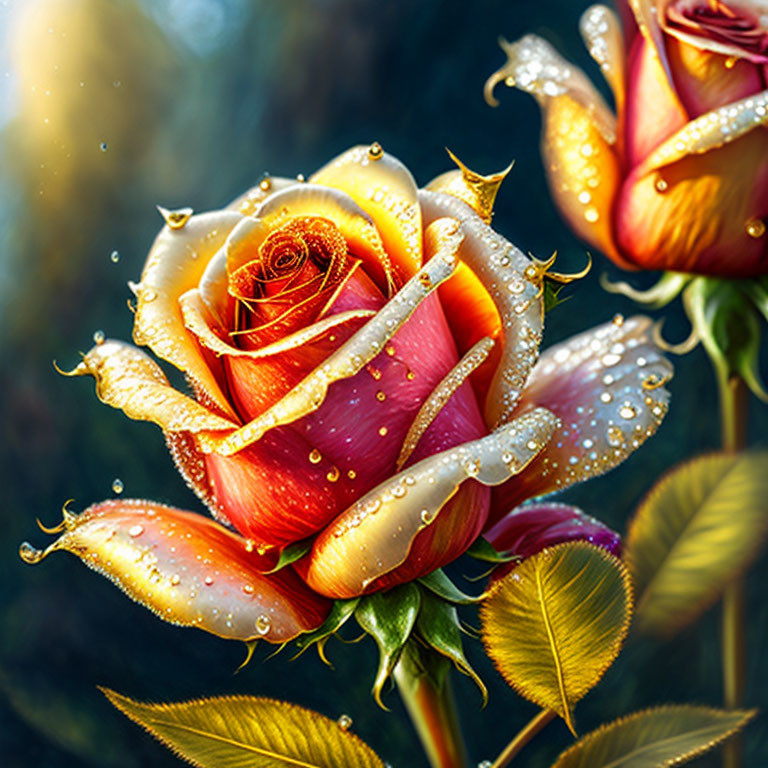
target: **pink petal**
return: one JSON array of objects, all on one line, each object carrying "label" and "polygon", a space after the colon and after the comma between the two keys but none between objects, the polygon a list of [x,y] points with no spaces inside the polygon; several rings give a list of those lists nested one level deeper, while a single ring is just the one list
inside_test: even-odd
[{"label": "pink petal", "polygon": [[495,491],[490,518],[493,524],[522,501],[558,490],[601,474],[619,464],[655,431],[666,412],[669,395],[663,384],[672,376],[673,368],[650,340],[651,319],[638,316],[597,327],[546,350],[532,372],[518,408],[520,413],[542,405],[561,419],[562,425],[538,457],[519,475]]},{"label": "pink petal", "polygon": [[[621,554],[621,536],[596,519],[587,515],[576,507],[552,502],[526,504],[511,511],[485,533],[485,537],[497,551],[510,553],[524,559],[533,555],[545,548],[569,541],[582,540],[603,548],[618,558]],[[496,568],[491,577],[492,581],[502,578],[522,560],[517,559]]]}]

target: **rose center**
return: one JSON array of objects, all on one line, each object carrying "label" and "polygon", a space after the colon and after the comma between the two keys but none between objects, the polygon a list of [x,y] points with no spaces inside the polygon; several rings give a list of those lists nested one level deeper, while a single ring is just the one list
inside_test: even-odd
[{"label": "rose center", "polygon": [[236,301],[235,328],[230,334],[234,337],[249,337],[249,346],[257,341],[254,334],[271,329],[289,332],[293,327],[312,320],[322,309],[349,271],[352,261],[348,253],[346,241],[336,225],[327,219],[316,217],[300,217],[292,220],[270,233],[260,245],[253,259],[230,274],[228,290]]}]

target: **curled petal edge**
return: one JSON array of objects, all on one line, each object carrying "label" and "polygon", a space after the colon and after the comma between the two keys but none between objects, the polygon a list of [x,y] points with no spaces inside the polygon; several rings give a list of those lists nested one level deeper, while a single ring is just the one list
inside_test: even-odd
[{"label": "curled petal edge", "polygon": [[372,490],[339,516],[317,537],[304,574],[305,581],[317,592],[337,597],[351,597],[361,594],[377,579],[405,562],[416,536],[438,518],[441,510],[464,482],[470,479],[487,486],[499,485],[524,469],[546,445],[559,423],[558,418],[547,409],[539,408],[523,415],[489,435],[426,458]]}]

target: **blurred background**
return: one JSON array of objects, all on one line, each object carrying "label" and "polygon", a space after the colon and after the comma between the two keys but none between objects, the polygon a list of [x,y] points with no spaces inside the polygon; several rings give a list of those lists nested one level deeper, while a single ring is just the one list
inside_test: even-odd
[{"label": "blurred background", "polygon": [[[194,510],[201,507],[174,470],[160,431],[97,403],[91,379],[66,380],[55,373],[52,362],[71,368],[97,331],[127,340],[131,327],[126,281],[137,278],[160,221],[154,205],[219,208],[269,172],[282,175],[307,174],[353,144],[377,140],[408,165],[421,185],[450,166],[446,145],[473,169],[487,174],[517,161],[499,196],[494,224],[520,247],[542,257],[557,249],[562,272],[582,269],[586,252],[558,219],[547,193],[538,152],[539,113],[532,98],[500,88],[501,107],[491,110],[481,98],[484,79],[505,61],[495,40],[536,30],[598,79],[576,32],[582,4],[568,0],[374,2],[370,0],[5,0],[0,5],[0,278],[2,555],[0,559],[0,759],[6,768],[177,766],[177,759],[111,708],[95,687],[102,684],[136,698],[158,700],[239,692],[273,696],[354,720],[354,730],[396,768],[426,765],[395,691],[385,698],[393,712],[378,711],[368,692],[377,662],[373,642],[365,641],[350,650],[333,640],[326,650],[337,668],[326,668],[311,652],[292,663],[287,652],[269,661],[261,648],[250,666],[235,676],[244,646],[164,624],[71,557],[57,556],[32,570],[16,555],[20,540],[44,543],[34,518],[53,526],[69,497],[75,510],[112,495],[113,480],[121,479],[126,497],[147,497]],[[663,644],[632,635],[617,663],[576,711],[580,732],[637,708],[668,701],[720,704],[719,609],[714,607],[698,626]],[[655,478],[677,460],[718,446],[716,397],[704,355],[698,351],[678,361],[671,411],[658,435],[614,473],[563,495],[622,531],[634,507]],[[536,710],[503,684],[473,640],[467,652],[491,689],[487,709],[469,680],[455,679],[472,760],[491,759]],[[599,273],[619,274],[599,257],[590,277],[565,290],[571,298],[549,315],[545,344],[634,309],[628,301],[601,292]],[[766,561],[765,557],[750,571],[748,704],[768,709]],[[530,768],[546,767],[571,740],[563,724],[554,723],[526,749],[518,762]],[[768,763],[768,733],[764,716],[749,727],[746,737],[750,767]],[[754,408],[751,441],[765,445],[768,407]],[[676,342],[688,334],[686,324],[673,307],[664,332]],[[456,578],[478,569],[462,561],[452,569]],[[652,276],[637,275],[634,285],[648,285]],[[718,757],[707,757],[697,765],[717,765]]]}]

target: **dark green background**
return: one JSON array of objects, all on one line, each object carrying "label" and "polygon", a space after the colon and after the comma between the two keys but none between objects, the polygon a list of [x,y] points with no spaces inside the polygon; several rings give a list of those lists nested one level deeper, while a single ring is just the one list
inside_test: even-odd
[{"label": "dark green background", "polygon": [[[329,670],[311,653],[292,663],[286,653],[270,661],[264,648],[244,673],[233,674],[245,654],[242,645],[162,623],[71,557],[59,555],[32,569],[17,557],[19,541],[45,542],[33,519],[55,524],[63,501],[74,496],[76,509],[111,495],[112,478],[121,477],[127,497],[146,497],[193,509],[201,507],[174,470],[159,430],[98,404],[91,381],[56,376],[50,361],[73,365],[97,328],[114,337],[130,338],[127,281],[138,277],[147,250],[161,223],[153,205],[218,208],[269,172],[286,175],[308,173],[353,144],[377,140],[408,165],[420,184],[449,167],[447,145],[472,168],[487,173],[517,161],[499,196],[494,224],[520,247],[543,257],[558,249],[563,272],[582,268],[585,250],[558,219],[547,194],[538,151],[539,113],[532,98],[500,88],[501,106],[493,111],[482,101],[482,82],[504,61],[495,39],[536,30],[598,78],[577,36],[580,2],[552,0],[377,2],[356,0],[235,0],[132,2],[125,0],[33,0],[2,5],[3,60],[11,86],[0,140],[0,279],[2,367],[2,554],[0,568],[0,760],[6,767],[178,766],[176,759],[111,708],[94,687],[102,684],[134,697],[159,700],[238,692],[277,696],[335,716],[350,714],[356,731],[396,768],[426,765],[394,691],[385,697],[392,713],[378,711],[368,693],[377,654],[370,640],[351,647],[332,641],[327,650],[337,669]],[[716,608],[696,626],[665,645],[634,636],[602,682],[576,709],[581,733],[606,720],[658,702],[721,702]],[[671,410],[659,434],[618,470],[564,495],[621,531],[640,497],[658,475],[683,458],[718,446],[716,398],[706,359],[700,350],[678,361]],[[486,660],[478,643],[468,640],[468,654],[491,688],[486,710],[469,680],[456,680],[472,761],[492,758],[536,709],[508,690]],[[598,257],[595,269],[548,318],[545,345],[634,308],[628,301],[601,292],[597,275],[619,273]],[[765,558],[750,575],[748,704],[767,706]],[[547,766],[571,739],[563,725],[555,722],[521,755],[521,766]],[[768,763],[768,734],[762,717],[748,729],[749,766]],[[753,407],[751,442],[765,444],[766,406]],[[669,308],[666,334],[679,341],[688,331],[678,309]],[[477,568],[460,562],[454,576]],[[635,285],[648,284],[653,276],[636,275]],[[48,133],[40,125],[52,104]],[[108,258],[114,248],[122,255],[117,265]]]}]

